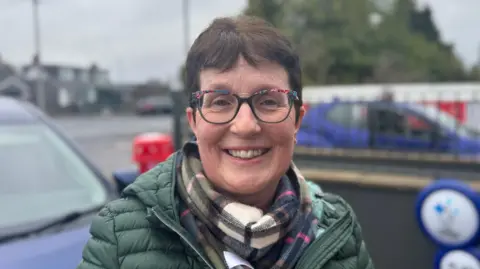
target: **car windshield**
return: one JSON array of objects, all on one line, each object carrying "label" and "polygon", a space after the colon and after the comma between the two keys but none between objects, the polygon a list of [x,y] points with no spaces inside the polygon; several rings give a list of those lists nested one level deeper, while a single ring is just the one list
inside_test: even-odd
[{"label": "car windshield", "polygon": [[427,105],[409,104],[408,106],[412,109],[418,113],[423,115],[432,121],[437,122],[443,127],[449,130],[457,133],[462,136],[471,136],[470,131],[459,121],[452,115],[439,109],[435,106]]},{"label": "car windshield", "polygon": [[74,211],[81,211],[100,206],[106,202],[107,196],[107,191],[97,176],[79,156],[53,131],[45,125],[39,124],[19,124],[17,125],[0,125],[0,211],[4,217],[0,218],[0,234],[18,226],[29,224],[33,225],[56,218]]}]

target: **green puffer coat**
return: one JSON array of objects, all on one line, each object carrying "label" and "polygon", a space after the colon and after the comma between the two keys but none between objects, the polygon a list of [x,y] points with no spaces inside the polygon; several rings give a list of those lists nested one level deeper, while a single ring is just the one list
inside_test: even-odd
[{"label": "green puffer coat", "polygon": [[[83,253],[83,258],[77,269],[180,269],[213,268],[202,249],[195,240],[180,224],[177,196],[175,192],[175,155],[141,176],[123,191],[123,198],[112,202],[103,208],[93,222],[90,230],[92,237],[85,246]],[[323,193],[317,185],[310,183],[311,193],[314,198],[314,211],[319,220],[319,231],[315,240],[304,253],[295,268],[314,269],[374,269],[373,265],[362,238],[361,229],[351,208],[344,200],[337,196]]]}]

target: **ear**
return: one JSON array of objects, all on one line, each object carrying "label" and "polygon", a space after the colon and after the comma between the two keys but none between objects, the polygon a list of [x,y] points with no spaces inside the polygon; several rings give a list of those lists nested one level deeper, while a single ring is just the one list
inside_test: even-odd
[{"label": "ear", "polygon": [[194,110],[190,107],[187,107],[186,110],[186,115],[190,128],[195,136],[197,136],[196,123],[194,115],[195,114]]},{"label": "ear", "polygon": [[295,133],[297,133],[300,128],[301,124],[303,120],[303,118],[306,112],[304,105],[302,105],[299,110],[299,114],[297,122],[295,124]]}]

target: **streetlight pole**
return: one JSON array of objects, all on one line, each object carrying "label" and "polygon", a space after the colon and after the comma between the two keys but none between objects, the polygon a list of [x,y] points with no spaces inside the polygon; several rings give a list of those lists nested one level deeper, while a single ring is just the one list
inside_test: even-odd
[{"label": "streetlight pole", "polygon": [[[181,87],[185,88],[185,85],[179,87],[175,86],[172,89],[172,100],[174,105],[173,108],[173,132],[175,148],[177,150],[181,149],[183,144],[184,136],[183,130],[184,132],[186,125],[183,119],[185,118],[184,111],[186,102],[185,101],[184,91]],[[185,59],[188,53],[190,43],[189,38],[190,33],[189,8],[190,0],[182,0],[182,13],[183,35],[184,49]]]},{"label": "streetlight pole", "polygon": [[32,6],[34,41],[34,48],[35,52],[34,57],[33,66],[36,70],[36,95],[35,93],[36,98],[36,102],[40,109],[47,113],[46,102],[45,89],[43,79],[43,74],[42,70],[43,70],[41,62],[41,41],[40,32],[39,9],[39,0],[32,0]]},{"label": "streetlight pole", "polygon": [[182,8],[183,10],[183,25],[184,41],[184,45],[185,55],[187,55],[189,50],[190,42],[189,38],[190,36],[190,25],[189,6],[189,0],[183,0]]}]

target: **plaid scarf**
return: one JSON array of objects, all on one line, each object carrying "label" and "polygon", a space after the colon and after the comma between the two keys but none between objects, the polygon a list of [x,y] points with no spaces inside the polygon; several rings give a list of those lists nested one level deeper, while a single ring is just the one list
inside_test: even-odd
[{"label": "plaid scarf", "polygon": [[177,187],[182,201],[181,206],[181,221],[183,226],[196,237],[215,268],[227,268],[224,256],[224,251],[230,251],[251,263],[256,269],[265,268],[293,268],[298,259],[309,244],[315,238],[317,220],[311,211],[311,200],[306,182],[293,163],[287,173],[281,179],[277,188],[275,198],[269,211],[265,215],[260,209],[236,202],[215,191],[203,171],[197,147],[195,142],[189,142],[184,148],[177,165]]}]

